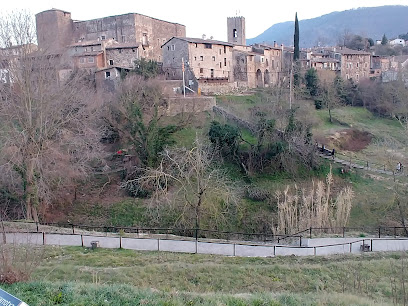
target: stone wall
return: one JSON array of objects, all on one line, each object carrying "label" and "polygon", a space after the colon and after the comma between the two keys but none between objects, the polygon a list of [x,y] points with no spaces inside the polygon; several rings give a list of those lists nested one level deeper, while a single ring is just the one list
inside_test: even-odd
[{"label": "stone wall", "polygon": [[237,125],[242,128],[243,128],[250,130],[254,135],[257,131],[256,126],[248,121],[244,120],[220,107],[214,105],[213,109],[214,113],[216,113],[220,115],[226,119],[226,120],[234,122]]},{"label": "stone wall", "polygon": [[72,42],[72,28],[73,22],[71,18],[71,14],[61,10],[54,9],[46,11],[36,14],[36,25],[37,37],[38,45],[40,49],[52,52],[59,51],[64,48]]},{"label": "stone wall", "polygon": [[[114,45],[110,47],[106,48],[106,66],[114,66],[133,68],[135,62],[138,58],[138,49],[137,47],[131,48],[123,48],[117,47],[116,49]],[[111,61],[114,63],[111,65]]]},{"label": "stone wall", "polygon": [[190,97],[174,97],[168,99],[168,107],[166,113],[166,115],[170,116],[174,116],[181,113],[196,113],[206,111],[211,111],[216,104],[216,100],[215,97],[206,97],[198,96]]},{"label": "stone wall", "polygon": [[186,37],[186,29],[184,25],[165,21],[139,14],[132,13],[83,21],[72,21],[70,12],[66,12],[59,10],[53,9],[36,14],[37,33],[38,41],[41,48],[50,47],[54,50],[63,48],[79,41],[103,41],[111,39],[120,43],[139,43],[141,46],[139,53],[140,56],[158,61],[162,61],[162,54],[161,45],[174,36]]},{"label": "stone wall", "polygon": [[204,94],[218,95],[222,94],[226,94],[236,92],[239,90],[237,83],[238,82],[219,82],[207,81],[199,80],[199,90]]}]

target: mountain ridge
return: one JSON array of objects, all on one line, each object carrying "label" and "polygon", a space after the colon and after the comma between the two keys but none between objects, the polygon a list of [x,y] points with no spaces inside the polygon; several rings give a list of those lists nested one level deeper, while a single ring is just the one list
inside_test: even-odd
[{"label": "mountain ridge", "polygon": [[[300,34],[300,47],[311,47],[319,45],[323,46],[336,45],[339,40],[345,33],[356,34],[375,40],[381,39],[384,33],[389,38],[394,38],[401,34],[408,33],[408,6],[400,5],[373,7],[367,7],[354,9],[343,11],[335,11],[315,18],[299,20]],[[247,44],[260,43],[268,43],[272,44],[275,40],[278,44],[293,45],[294,21],[287,21],[275,24],[256,37],[247,40]]]}]

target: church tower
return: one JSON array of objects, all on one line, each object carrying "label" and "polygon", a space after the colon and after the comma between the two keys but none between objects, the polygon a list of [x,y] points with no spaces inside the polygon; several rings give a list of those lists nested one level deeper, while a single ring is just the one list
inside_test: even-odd
[{"label": "church tower", "polygon": [[243,17],[228,17],[227,20],[228,42],[231,43],[241,45],[246,45],[245,28],[245,18]]}]

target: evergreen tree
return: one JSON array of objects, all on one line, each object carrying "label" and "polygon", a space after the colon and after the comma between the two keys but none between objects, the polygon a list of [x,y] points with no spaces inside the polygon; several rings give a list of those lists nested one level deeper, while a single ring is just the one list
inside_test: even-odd
[{"label": "evergreen tree", "polygon": [[317,73],[315,69],[312,68],[308,70],[307,71],[305,75],[306,87],[308,90],[311,96],[317,96],[319,92],[319,79]]},{"label": "evergreen tree", "polygon": [[297,13],[296,11],[295,19],[295,23],[294,38],[294,60],[295,62],[300,59],[299,42],[299,27]]},{"label": "evergreen tree", "polygon": [[300,53],[299,48],[299,27],[297,13],[296,11],[295,20],[294,40],[294,58],[293,56],[294,64],[294,72],[293,76],[294,84],[295,86],[299,86],[300,82],[300,77],[299,73],[300,69],[299,64]]},{"label": "evergreen tree", "polygon": [[388,41],[388,40],[385,34],[384,34],[382,38],[381,45],[387,45]]}]

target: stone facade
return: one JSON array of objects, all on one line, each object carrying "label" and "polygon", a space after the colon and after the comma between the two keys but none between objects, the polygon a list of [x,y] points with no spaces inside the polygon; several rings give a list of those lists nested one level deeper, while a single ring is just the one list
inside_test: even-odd
[{"label": "stone facade", "polygon": [[239,17],[231,17],[227,18],[227,31],[228,35],[227,35],[229,43],[241,45],[246,46],[246,41],[245,18],[241,16]]},{"label": "stone facade", "polygon": [[186,86],[193,87],[198,87],[198,83],[210,82],[225,83],[232,81],[232,55],[233,45],[228,43],[217,41],[192,38],[187,38],[173,37],[162,46],[163,52],[163,69],[167,79],[174,80],[182,80],[182,68],[184,60],[185,80]]},{"label": "stone facade", "polygon": [[[233,89],[242,88],[266,87],[278,84],[281,76],[282,68],[282,49],[278,47],[272,47],[264,45],[244,46],[218,41],[193,38],[178,38],[174,37],[163,45],[163,68],[167,79],[182,79],[182,71],[183,59],[186,73],[192,73],[200,84],[203,92],[209,92],[218,85],[223,92],[225,88]],[[235,83],[232,85],[226,85],[222,83]]]},{"label": "stone facade", "polygon": [[246,86],[250,88],[259,87],[268,87],[271,85],[278,85],[282,71],[282,49],[277,47],[272,47],[264,45],[255,45],[251,46],[234,46],[234,81],[238,82],[238,87],[240,82],[247,82]]},{"label": "stone facade", "polygon": [[71,18],[71,13],[64,11],[56,9],[52,9],[36,14],[36,21],[37,39],[39,48],[51,52],[58,52],[62,50],[67,46],[73,43],[73,21]]},{"label": "stone facade", "polygon": [[110,39],[122,44],[139,44],[143,47],[139,55],[146,58],[161,61],[161,45],[173,36],[185,36],[185,26],[177,23],[173,23],[134,13],[107,17],[92,20],[82,21],[72,21],[70,12],[66,12],[59,10],[53,9],[36,14],[36,19],[38,43],[40,48],[49,50],[53,52],[58,51],[73,43],[85,41],[102,41]]},{"label": "stone facade", "polygon": [[357,83],[363,79],[368,79],[370,76],[371,54],[366,52],[353,50],[345,48],[342,48],[339,52],[341,56],[341,77],[344,79],[351,79]]},{"label": "stone facade", "polygon": [[134,68],[134,63],[139,57],[139,51],[138,44],[120,44],[116,45],[111,45],[106,48],[106,67],[114,66],[132,68]]}]

